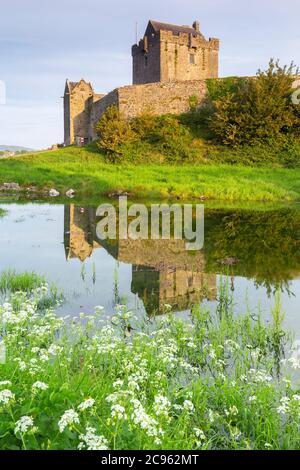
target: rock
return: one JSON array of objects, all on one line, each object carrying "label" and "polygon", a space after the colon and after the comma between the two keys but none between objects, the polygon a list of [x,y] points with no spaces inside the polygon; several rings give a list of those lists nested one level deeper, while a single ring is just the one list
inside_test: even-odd
[{"label": "rock", "polygon": [[128,192],[118,191],[117,192],[109,194],[108,197],[111,198],[130,197],[129,196],[131,195]]},{"label": "rock", "polygon": [[50,197],[57,197],[61,194],[55,189],[50,189],[49,194]]},{"label": "rock", "polygon": [[233,266],[239,264],[240,260],[236,258],[232,257],[227,257],[229,258],[226,258],[219,260],[219,263],[223,265],[229,266]]},{"label": "rock", "polygon": [[19,184],[17,183],[12,182],[10,183],[4,183],[3,185],[3,189],[6,190],[15,190],[19,191],[21,189]]},{"label": "rock", "polygon": [[75,190],[71,189],[70,189],[66,192],[66,196],[70,198],[73,198],[75,194]]}]

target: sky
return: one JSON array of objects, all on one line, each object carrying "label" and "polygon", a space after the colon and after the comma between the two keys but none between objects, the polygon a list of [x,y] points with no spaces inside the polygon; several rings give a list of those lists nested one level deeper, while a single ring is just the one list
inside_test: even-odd
[{"label": "sky", "polygon": [[[270,57],[279,58],[284,65],[293,61],[300,66],[300,0],[253,0],[249,1],[227,0],[152,0],[148,2],[133,0],[0,0],[0,144],[16,145],[39,149],[63,141],[62,95],[66,78],[76,81],[82,78],[92,82],[96,93],[108,92],[118,86],[130,84],[132,79],[131,64],[131,45],[135,42],[137,22],[139,38],[142,37],[149,19],[185,25],[192,24],[195,19],[199,20],[202,33],[207,37],[217,37],[221,39],[220,60],[220,76],[243,75],[254,75],[258,68],[266,68]],[[1,104],[1,89],[3,94],[4,83],[6,90],[6,104]]]}]

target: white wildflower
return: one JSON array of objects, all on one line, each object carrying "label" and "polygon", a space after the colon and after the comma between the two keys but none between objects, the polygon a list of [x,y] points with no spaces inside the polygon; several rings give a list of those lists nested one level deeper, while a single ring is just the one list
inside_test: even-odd
[{"label": "white wildflower", "polygon": [[7,405],[11,402],[15,400],[15,396],[9,389],[5,389],[1,391],[0,392],[0,404]]},{"label": "white wildflower", "polygon": [[113,388],[118,389],[116,388],[121,388],[123,386],[124,382],[123,380],[119,379],[113,383]]},{"label": "white wildflower", "polygon": [[127,415],[123,406],[119,404],[113,404],[111,408],[111,414],[112,418],[114,418],[118,420],[127,420]]},{"label": "white wildflower", "polygon": [[196,437],[201,440],[206,440],[206,437],[204,433],[201,429],[197,428],[194,428],[194,432]]},{"label": "white wildflower", "polygon": [[24,434],[34,427],[34,422],[32,417],[28,416],[23,416],[21,419],[16,422],[16,425],[14,430],[15,434],[22,433],[20,434]]},{"label": "white wildflower", "polygon": [[1,388],[3,386],[10,386],[12,385],[11,381],[7,380],[3,381],[1,381],[0,384]]},{"label": "white wildflower", "polygon": [[290,364],[291,368],[295,370],[300,369],[300,361],[299,359],[295,357],[292,357],[288,359],[288,363]]},{"label": "white wildflower", "polygon": [[290,399],[287,397],[282,397],[280,401],[281,404],[280,405],[277,409],[277,411],[279,414],[283,414],[283,415],[287,413],[289,409]]},{"label": "white wildflower", "polygon": [[81,434],[79,437],[81,441],[77,448],[80,450],[96,451],[99,450],[108,450],[108,443],[107,439],[102,436],[97,436],[95,428],[89,426],[86,430],[86,434]]},{"label": "white wildflower", "polygon": [[154,411],[157,416],[162,416],[166,418],[169,418],[169,411],[171,407],[171,403],[168,399],[168,398],[162,395],[156,395],[154,399],[154,406],[153,404]]},{"label": "white wildflower", "polygon": [[183,404],[183,408],[184,410],[189,412],[193,412],[195,408],[194,409],[194,404],[189,400],[185,400]]},{"label": "white wildflower", "polygon": [[93,407],[95,403],[95,400],[91,398],[87,399],[81,403],[80,404],[78,407],[78,410],[83,411],[85,410]]},{"label": "white wildflower", "polygon": [[252,403],[257,401],[257,396],[253,395],[254,396],[250,396],[249,399],[249,403]]},{"label": "white wildflower", "polygon": [[79,424],[79,417],[77,412],[72,409],[65,411],[58,423],[58,425],[60,433],[62,433],[65,429],[66,428],[73,425],[74,424]]},{"label": "white wildflower", "polygon": [[44,391],[48,389],[49,387],[46,383],[39,381],[35,382],[32,386],[32,390],[34,394],[35,393],[39,390]]},{"label": "white wildflower", "polygon": [[48,353],[53,356],[56,356],[62,353],[63,349],[63,347],[53,344],[48,348]]}]

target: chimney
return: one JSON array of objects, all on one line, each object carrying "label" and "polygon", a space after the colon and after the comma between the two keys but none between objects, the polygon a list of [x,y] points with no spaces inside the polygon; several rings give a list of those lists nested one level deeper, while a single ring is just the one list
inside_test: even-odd
[{"label": "chimney", "polygon": [[193,26],[193,27],[198,33],[200,30],[200,25],[199,21],[194,21]]}]

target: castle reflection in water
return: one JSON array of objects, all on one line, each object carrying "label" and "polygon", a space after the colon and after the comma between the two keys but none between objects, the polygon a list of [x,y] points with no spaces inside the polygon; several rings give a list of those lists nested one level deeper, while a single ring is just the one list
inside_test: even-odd
[{"label": "castle reflection in water", "polygon": [[173,310],[181,311],[187,309],[194,303],[205,299],[212,300],[216,299],[217,284],[216,275],[204,273],[205,261],[204,252],[191,252],[186,250],[184,240],[111,240],[101,241],[97,239],[96,230],[96,209],[79,207],[74,205],[66,205],[64,216],[64,245],[67,259],[77,258],[83,262],[93,254],[94,250],[104,249],[118,261],[132,265],[132,279],[131,290],[143,301],[145,308],[149,313],[153,311],[162,311],[167,303],[171,305]]}]

